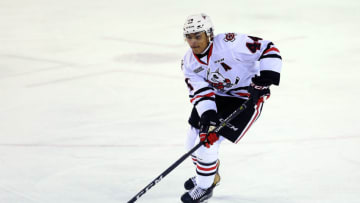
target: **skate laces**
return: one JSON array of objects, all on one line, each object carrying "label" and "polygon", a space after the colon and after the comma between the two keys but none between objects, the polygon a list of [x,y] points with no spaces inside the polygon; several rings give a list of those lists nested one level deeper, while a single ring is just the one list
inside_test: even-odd
[{"label": "skate laces", "polygon": [[192,182],[194,185],[195,187],[197,185],[196,180],[196,176],[194,176],[190,178]]},{"label": "skate laces", "polygon": [[195,187],[194,189],[189,192],[189,194],[193,200],[195,200],[201,198],[206,192],[207,191],[199,187]]}]

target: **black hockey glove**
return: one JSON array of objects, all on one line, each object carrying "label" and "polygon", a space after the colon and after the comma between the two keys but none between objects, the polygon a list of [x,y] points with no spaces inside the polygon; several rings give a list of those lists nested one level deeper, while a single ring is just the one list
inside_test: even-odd
[{"label": "black hockey glove", "polygon": [[269,88],[272,83],[271,82],[271,81],[264,79],[258,76],[256,76],[252,78],[252,82],[248,88],[248,92],[250,93],[250,98],[252,101],[253,105],[256,105],[259,101],[264,99],[264,97],[269,96],[270,96],[270,90]]},{"label": "black hockey glove", "polygon": [[215,110],[209,110],[205,112],[204,112],[201,117],[200,120],[200,134],[199,134],[201,143],[202,142],[204,142],[204,145],[208,148],[215,142],[219,139],[217,133],[210,131],[214,130],[219,123],[219,119]]}]

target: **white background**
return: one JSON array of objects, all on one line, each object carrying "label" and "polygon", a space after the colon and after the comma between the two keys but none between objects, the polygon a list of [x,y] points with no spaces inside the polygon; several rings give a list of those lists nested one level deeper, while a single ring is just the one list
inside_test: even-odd
[{"label": "white background", "polygon": [[[180,60],[188,47],[182,36],[182,26],[187,15],[203,12],[211,16],[217,33],[238,32],[260,37],[273,41],[280,50],[283,58],[283,68],[280,87],[272,87],[272,95],[265,106],[261,117],[244,138],[236,145],[223,141],[220,151],[222,181],[210,202],[305,203],[336,203],[341,202],[360,203],[360,167],[359,102],[360,4],[359,0],[297,0],[291,1],[281,0],[175,1],[168,0],[138,1],[108,0],[1,0],[0,5],[0,203],[7,203],[109,203],[126,202],[186,152],[184,146],[188,118],[191,108],[180,66]],[[138,202],[179,202],[184,191],[183,181],[195,174],[191,161],[187,160],[143,196]]]}]

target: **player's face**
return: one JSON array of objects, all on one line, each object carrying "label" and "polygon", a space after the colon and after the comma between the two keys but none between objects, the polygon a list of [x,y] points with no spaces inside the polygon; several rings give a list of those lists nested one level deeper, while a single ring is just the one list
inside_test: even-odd
[{"label": "player's face", "polygon": [[207,47],[209,43],[209,39],[206,34],[205,32],[197,32],[199,33],[195,33],[187,34],[186,36],[186,40],[189,45],[191,48],[194,54],[201,54]]}]

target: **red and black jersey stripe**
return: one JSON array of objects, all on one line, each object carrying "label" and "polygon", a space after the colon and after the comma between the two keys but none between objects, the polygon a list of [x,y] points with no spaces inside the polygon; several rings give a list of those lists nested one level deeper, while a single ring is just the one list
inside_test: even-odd
[{"label": "red and black jersey stripe", "polygon": [[278,59],[282,60],[282,57],[280,55],[276,54],[269,54],[267,55],[263,55],[258,59],[260,60],[266,58],[280,58]]},{"label": "red and black jersey stripe", "polygon": [[210,90],[214,91],[214,88],[210,87],[205,87],[200,89],[196,91],[195,91],[193,96],[195,96],[199,94],[208,90]]},{"label": "red and black jersey stripe", "polygon": [[[263,52],[259,59],[260,60],[266,58],[280,58],[278,59],[282,60],[282,57],[278,54],[276,54],[281,52],[276,48],[272,42],[270,42],[267,46],[265,50]],[[271,52],[276,52],[278,53],[268,54],[268,53]]]},{"label": "red and black jersey stripe", "polygon": [[196,91],[195,91],[194,95],[189,95],[190,98],[190,102],[194,104],[195,106],[200,102],[206,100],[210,100],[215,101],[215,93],[213,88],[211,87],[205,87],[200,89]]}]

